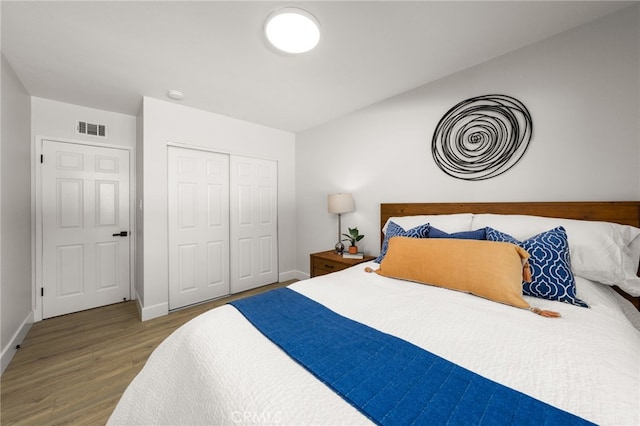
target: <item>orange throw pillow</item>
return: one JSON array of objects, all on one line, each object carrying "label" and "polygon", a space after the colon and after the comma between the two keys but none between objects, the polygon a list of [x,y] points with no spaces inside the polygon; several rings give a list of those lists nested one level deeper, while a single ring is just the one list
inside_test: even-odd
[{"label": "orange throw pillow", "polygon": [[512,243],[477,240],[445,239],[420,239],[404,237],[394,237],[389,240],[388,251],[376,272],[380,275],[461,291],[516,307],[529,309],[530,305],[522,298],[522,280],[526,280],[529,271],[527,261],[529,254],[522,248]]}]

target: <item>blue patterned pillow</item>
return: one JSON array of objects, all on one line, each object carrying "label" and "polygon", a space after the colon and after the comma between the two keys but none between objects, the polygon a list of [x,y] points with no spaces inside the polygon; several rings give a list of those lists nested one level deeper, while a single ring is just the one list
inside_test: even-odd
[{"label": "blue patterned pillow", "polygon": [[430,227],[428,223],[409,229],[411,230],[405,231],[403,228],[392,221],[390,221],[387,227],[380,254],[374,261],[378,263],[381,263],[387,251],[388,247],[388,240],[393,237],[398,236],[410,237],[415,238],[426,238],[428,234]]},{"label": "blue patterned pillow", "polygon": [[576,297],[576,290],[575,281],[571,268],[568,239],[565,229],[560,226],[532,237],[522,242],[509,235],[488,227],[486,229],[487,241],[501,241],[513,243],[525,249],[530,254],[529,263],[531,268],[532,278],[531,283],[523,282],[523,294],[550,300],[560,301],[583,307],[589,307],[586,303]]},{"label": "blue patterned pillow", "polygon": [[482,228],[477,230],[469,231],[465,231],[453,233],[450,234],[431,226],[428,232],[428,238],[446,238],[461,239],[482,240],[486,240],[486,228]]}]

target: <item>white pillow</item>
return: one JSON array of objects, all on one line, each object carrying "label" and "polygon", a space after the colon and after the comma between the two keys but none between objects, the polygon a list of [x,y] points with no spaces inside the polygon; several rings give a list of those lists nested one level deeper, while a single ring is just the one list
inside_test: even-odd
[{"label": "white pillow", "polygon": [[428,223],[437,228],[445,232],[450,233],[466,231],[470,231],[473,215],[470,213],[460,213],[458,214],[424,215],[393,217],[389,218],[383,227],[382,232],[385,234],[389,221],[392,221],[403,228],[405,230],[409,230],[415,227]]},{"label": "white pillow", "polygon": [[640,297],[640,279],[637,274],[640,257],[640,229],[632,226],[603,222],[521,215],[509,215],[479,214],[473,216],[472,225],[474,229],[488,226],[508,234],[521,241],[537,234],[562,225],[567,233],[569,242],[572,270],[575,275],[609,285],[616,285],[631,295]]}]

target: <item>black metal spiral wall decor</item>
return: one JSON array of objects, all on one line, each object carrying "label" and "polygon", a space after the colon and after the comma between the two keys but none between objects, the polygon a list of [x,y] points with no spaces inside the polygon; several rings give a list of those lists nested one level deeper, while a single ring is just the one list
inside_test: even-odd
[{"label": "black metal spiral wall decor", "polygon": [[498,176],[513,167],[525,154],[533,133],[533,126],[530,113],[520,101],[510,96],[493,94],[471,98],[461,102],[453,107],[442,117],[437,126],[432,139],[432,154],[435,162],[442,171],[451,176],[459,179],[475,181],[483,180]]}]

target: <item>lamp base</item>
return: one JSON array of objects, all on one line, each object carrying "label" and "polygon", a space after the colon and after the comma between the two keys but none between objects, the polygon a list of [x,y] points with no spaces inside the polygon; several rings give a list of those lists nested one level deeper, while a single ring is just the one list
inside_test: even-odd
[{"label": "lamp base", "polygon": [[342,242],[338,242],[337,244],[336,242],[335,249],[336,253],[340,254],[341,255],[344,251],[345,247],[343,243]]}]

